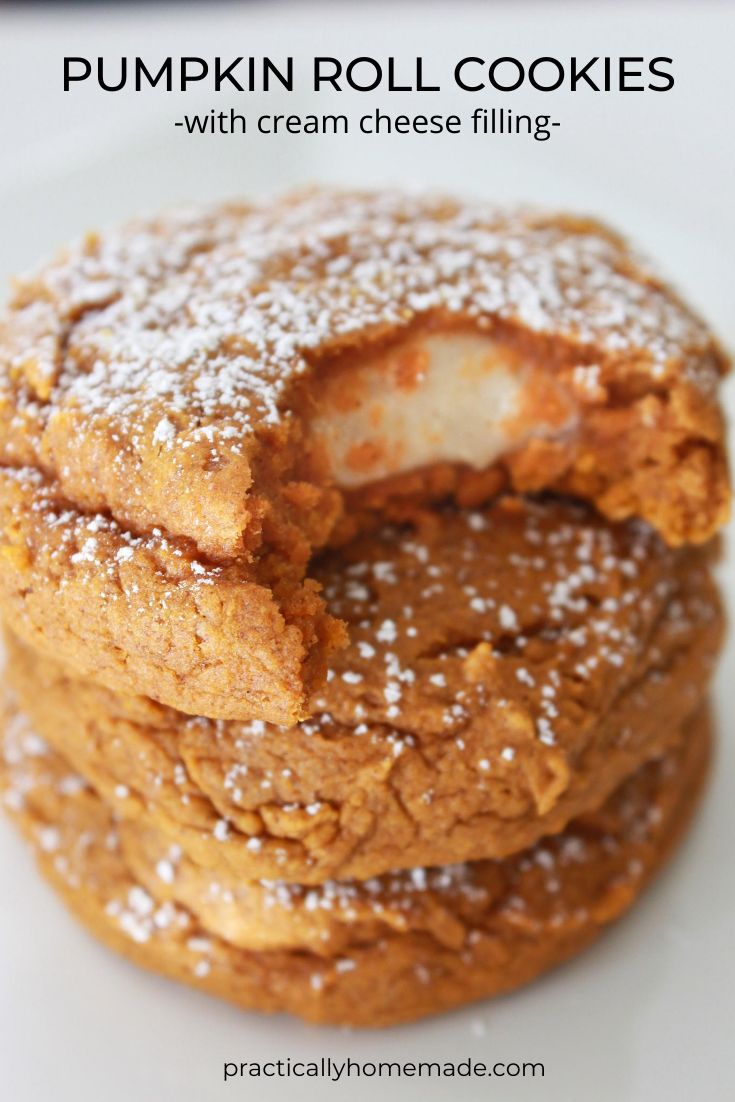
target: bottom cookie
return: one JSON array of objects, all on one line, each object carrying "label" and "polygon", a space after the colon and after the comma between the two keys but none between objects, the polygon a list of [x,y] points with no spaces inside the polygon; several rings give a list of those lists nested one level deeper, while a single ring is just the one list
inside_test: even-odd
[{"label": "bottom cookie", "polygon": [[[408,1021],[518,987],[581,950],[630,906],[677,842],[696,804],[706,770],[710,746],[710,722],[702,712],[688,726],[679,748],[632,776],[597,813],[573,821],[564,831],[509,859],[397,874],[376,881],[332,884],[304,891],[265,881],[252,886],[259,901],[269,892],[270,907],[291,907],[308,927],[308,912],[340,907],[349,898],[356,916],[351,934],[321,949],[247,949],[211,932],[211,924],[222,927],[220,905],[192,894],[190,877],[186,907],[176,896],[176,877],[159,868],[160,892],[149,875],[144,886],[131,870],[116,822],[97,794],[32,732],[20,714],[9,717],[4,738],[0,780],[7,808],[35,848],[40,868],[76,916],[99,938],[137,963],[254,1010],[290,1012],[312,1022],[378,1027]],[[452,937],[443,937],[436,923],[410,919],[417,913],[440,912],[454,920]],[[364,904],[372,899],[369,924],[364,921]],[[349,906],[341,917],[349,931]]]}]

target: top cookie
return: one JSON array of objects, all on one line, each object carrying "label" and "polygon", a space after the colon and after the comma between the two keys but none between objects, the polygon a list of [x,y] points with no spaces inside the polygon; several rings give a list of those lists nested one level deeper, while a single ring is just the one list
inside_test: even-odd
[{"label": "top cookie", "polygon": [[[452,493],[469,505],[505,486],[524,492],[551,489],[591,500],[607,517],[644,517],[672,544],[706,540],[726,518],[729,490],[717,388],[726,361],[705,325],[637,261],[619,237],[591,221],[429,198],[316,191],[257,206],[230,205],[166,215],[83,241],[19,284],[0,331],[0,465],[40,470],[48,497],[88,514],[103,514],[137,537],[155,531],[190,542],[205,560],[244,563],[272,606],[262,623],[293,601],[312,551],[339,530],[339,517],[382,507],[394,496],[425,499]],[[304,642],[304,663],[324,668]]]},{"label": "top cookie", "polygon": [[[707,538],[723,519],[727,494],[716,388],[724,360],[706,327],[636,260],[620,239],[593,222],[396,195],[318,192],[255,207],[233,206],[178,212],[86,240],[17,286],[2,338],[6,386],[1,450],[7,463],[33,460],[59,482],[59,491],[84,508],[109,509],[117,520],[138,530],[158,525],[195,541],[202,552],[225,557],[269,543],[263,517],[312,511],[318,493],[299,503],[298,481],[357,486],[443,461],[483,469],[502,459],[522,491],[553,487],[591,498],[615,520],[634,513],[650,521],[671,543]],[[369,440],[369,419],[346,407],[354,391],[402,408],[383,412],[393,422]],[[387,439],[406,425],[426,430],[391,453]],[[470,437],[485,435],[492,418],[495,438],[483,448]]]}]

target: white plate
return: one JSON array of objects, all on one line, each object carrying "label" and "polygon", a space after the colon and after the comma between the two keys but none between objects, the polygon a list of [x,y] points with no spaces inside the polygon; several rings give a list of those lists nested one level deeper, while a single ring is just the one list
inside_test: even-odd
[{"label": "white plate", "polygon": [[[639,4],[629,9],[564,4],[436,7],[428,4],[362,8],[202,7],[129,8],[94,15],[91,8],[6,13],[2,103],[16,102],[5,128],[6,170],[0,184],[2,275],[23,267],[72,233],[177,199],[265,191],[315,179],[441,187],[583,208],[610,217],[638,237],[733,344],[732,257],[735,252],[732,206],[731,86],[726,83],[733,11],[724,5]],[[735,985],[731,922],[735,904],[730,851],[735,825],[732,739],[735,649],[729,645],[715,688],[723,738],[707,804],[681,853],[631,915],[582,958],[516,995],[410,1027],[374,1033],[316,1030],[289,1020],[251,1016],[139,971],[103,950],[78,929],[33,871],[24,848],[4,823],[0,827],[0,1083],[11,1102],[173,1099],[194,1102],[254,1092],[262,1098],[397,1098],[499,1098],[573,1102],[685,1102],[698,1096],[716,1102],[735,1096],[735,1065],[730,1057]],[[91,92],[63,99],[58,76],[62,53],[269,53],[309,58],[314,52],[432,57],[439,67],[452,57],[494,51],[526,56],[632,52],[675,56],[678,81],[674,94],[635,100],[558,97],[553,103],[564,119],[559,138],[547,143],[427,140],[187,138],[172,126],[180,98],[108,96]],[[321,1058],[366,1060],[474,1059],[544,1061],[545,1079],[474,1081],[350,1080],[337,1085],[314,1079],[222,1084],[224,1061]],[[467,107],[447,92],[431,110]],[[288,110],[313,110],[313,100],[293,95]],[[420,109],[400,96],[383,101],[394,110]],[[722,571],[731,603],[735,597],[733,564]],[[364,101],[353,96],[339,101],[357,110]],[[320,109],[336,110],[325,97]]]}]

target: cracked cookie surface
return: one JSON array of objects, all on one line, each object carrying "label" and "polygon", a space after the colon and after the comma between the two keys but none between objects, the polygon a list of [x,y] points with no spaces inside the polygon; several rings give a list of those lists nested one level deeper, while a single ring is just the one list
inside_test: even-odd
[{"label": "cracked cookie surface", "polygon": [[[727,363],[708,330],[609,230],[589,220],[387,193],[315,192],[264,204],[181,211],[87,239],[18,284],[0,336],[0,519],[7,534],[0,572],[14,589],[29,587],[16,573],[38,554],[57,591],[75,585],[77,574],[65,556],[95,557],[99,572],[114,575],[116,607],[107,588],[89,585],[85,596],[108,629],[95,643],[109,652],[95,675],[139,652],[139,677],[150,660],[143,690],[182,710],[224,718],[292,722],[305,716],[332,654],[345,640],[307,576],[312,552],[390,502],[454,496],[473,504],[504,488],[527,493],[550,489],[591,500],[610,519],[643,516],[672,544],[708,539],[725,519],[730,495],[717,385]],[[143,607],[156,621],[154,637],[170,659],[157,665],[135,616]],[[145,547],[151,560],[136,570],[127,554]],[[25,526],[17,517],[18,497],[33,520]],[[165,613],[174,626],[167,635],[160,621]]]},{"label": "cracked cookie surface", "polygon": [[201,865],[249,879],[267,877],[311,883],[347,876],[365,878],[397,868],[506,856],[563,827],[571,818],[599,806],[626,776],[668,747],[703,700],[722,637],[722,614],[710,571],[711,548],[672,549],[639,521],[612,526],[581,505],[507,498],[486,509],[420,512],[404,525],[387,526],[324,556],[315,568],[330,609],[348,624],[351,643],[336,656],[325,687],[312,700],[313,717],[294,727],[190,718],[138,695],[115,693],[70,675],[57,663],[10,638],[9,681],[38,730],[94,783],[118,815],[152,823]]},{"label": "cracked cookie surface", "polygon": [[[218,882],[151,839],[130,861],[132,824],[120,825],[92,789],[15,714],[7,722],[0,761],[0,782],[6,807],[34,849],[42,871],[72,911],[98,938],[139,964],[251,1009],[290,1012],[311,1021],[376,1027],[406,1021],[515,988],[583,949],[612,921],[629,908],[678,839],[696,805],[709,753],[709,722],[702,711],[685,727],[678,748],[632,775],[599,810],[572,822],[562,833],[504,861],[413,871],[366,884],[335,884],[305,891],[293,886]],[[271,947],[263,949],[263,920],[274,928]],[[245,948],[254,938],[260,948]]]}]

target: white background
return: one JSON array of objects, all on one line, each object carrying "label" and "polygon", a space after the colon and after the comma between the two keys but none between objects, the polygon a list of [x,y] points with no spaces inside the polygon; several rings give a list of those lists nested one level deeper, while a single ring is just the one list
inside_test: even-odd
[{"label": "white background", "polygon": [[[628,231],[707,315],[731,348],[735,342],[733,258],[735,237],[732,45],[735,40],[735,6],[727,3],[430,3],[312,4],[26,5],[0,12],[0,272],[3,282],[72,235],[173,201],[270,192],[298,183],[318,181],[439,188],[578,209],[604,216]],[[722,739],[709,801],[683,852],[630,917],[584,957],[516,996],[382,1034],[316,1030],[291,1021],[246,1015],[132,968],[89,941],[32,873],[26,852],[3,822],[0,827],[0,1089],[11,1102],[168,1100],[198,1102],[225,1097],[291,1098],[481,1098],[616,1102],[684,1102],[699,1096],[715,1102],[735,1097],[735,1066],[731,1053],[735,974],[732,946],[734,801],[732,731],[735,654],[730,646],[716,684]],[[407,66],[419,54],[446,86],[440,94],[238,96],[237,108],[250,115],[278,111],[363,113],[378,105],[392,111],[466,113],[478,105],[553,114],[562,124],[544,144],[522,137],[326,137],[190,136],[172,124],[186,110],[230,107],[235,97],[151,92],[105,94],[89,84],[62,92],[62,56],[224,56],[294,55],[306,79],[313,54],[395,56]],[[460,95],[449,86],[454,61],[467,56],[673,56],[676,87],[666,94]],[[334,1058],[540,1060],[547,1064],[544,1081],[372,1082],[221,1083],[223,1061],[323,1056]],[[722,572],[730,594],[735,590],[731,565]]]}]

